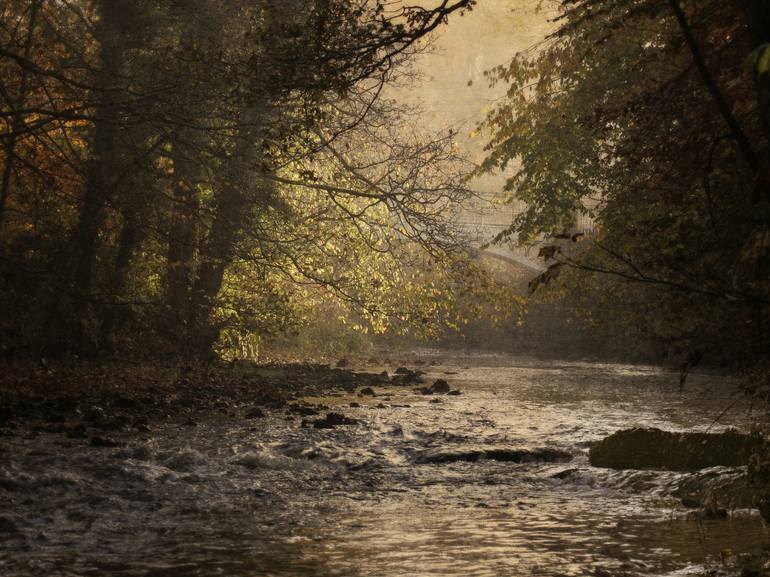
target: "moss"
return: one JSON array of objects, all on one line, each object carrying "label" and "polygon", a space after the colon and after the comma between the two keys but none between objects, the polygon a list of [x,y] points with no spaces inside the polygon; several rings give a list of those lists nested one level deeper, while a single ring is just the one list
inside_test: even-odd
[{"label": "moss", "polygon": [[759,451],[763,445],[763,441],[757,436],[743,434],[733,430],[718,434],[700,433],[683,433],[669,432],[658,429],[635,428],[619,431],[593,444],[590,449],[589,460],[593,466],[617,469],[658,469],[678,471],[692,471],[714,466],[743,466],[748,465],[753,454]]}]

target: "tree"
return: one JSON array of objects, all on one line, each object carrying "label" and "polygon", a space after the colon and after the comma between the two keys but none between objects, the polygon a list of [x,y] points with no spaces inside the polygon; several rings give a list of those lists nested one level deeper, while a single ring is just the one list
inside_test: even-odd
[{"label": "tree", "polygon": [[[345,275],[320,276],[298,258],[309,245],[325,255],[323,231],[347,229],[357,243],[384,254],[413,241],[445,268],[458,259],[457,244],[441,211],[468,195],[458,171],[446,169],[456,159],[448,138],[422,140],[368,121],[379,109],[381,87],[399,74],[399,66],[420,48],[418,42],[452,15],[472,7],[473,0],[446,0],[431,8],[354,0],[296,0],[292,2],[216,2],[209,0],[40,3],[33,15],[21,1],[3,14],[9,31],[0,44],[6,77],[18,83],[4,107],[6,153],[3,168],[20,190],[4,185],[3,202],[13,202],[14,214],[3,237],[3,260],[15,276],[8,287],[23,301],[46,298],[50,304],[25,330],[29,344],[54,336],[54,350],[63,343],[83,351],[114,347],[117,330],[135,336],[148,328],[187,354],[199,356],[212,349],[221,327],[217,314],[227,279],[257,254],[255,270],[279,270],[296,281],[317,283],[355,302]],[[33,252],[16,250],[32,222],[43,214],[46,228],[32,227]],[[370,152],[379,158],[373,166],[358,152],[372,138],[381,139]],[[262,295],[275,292],[268,286],[240,289]],[[20,322],[8,332],[6,343],[18,339]],[[15,20],[26,21],[27,36],[20,38]],[[274,276],[265,273],[262,283],[274,283]],[[56,199],[40,211],[41,202]]]},{"label": "tree", "polygon": [[[510,170],[507,189],[529,207],[507,232],[525,239],[545,233],[555,241],[544,253],[553,265],[540,280],[567,287],[571,294],[585,291],[606,296],[606,301],[627,302],[628,329],[657,340],[662,349],[695,355],[705,351],[712,360],[753,363],[767,355],[767,320],[770,285],[768,280],[767,137],[759,120],[764,105],[744,64],[753,44],[744,24],[745,15],[739,2],[666,3],[626,1],[582,0],[563,2],[557,30],[546,42],[491,73],[494,81],[509,82],[508,98],[486,119],[492,134],[485,170]],[[594,231],[570,231],[575,214],[590,214],[597,224]],[[612,309],[609,322],[619,322]]]}]

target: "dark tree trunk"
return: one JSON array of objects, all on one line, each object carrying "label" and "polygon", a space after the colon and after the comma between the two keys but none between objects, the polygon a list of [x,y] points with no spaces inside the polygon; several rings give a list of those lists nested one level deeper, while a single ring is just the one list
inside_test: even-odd
[{"label": "dark tree trunk", "polygon": [[[5,163],[0,184],[0,232],[3,223],[6,204],[10,191],[15,161],[17,134],[24,126],[22,114],[17,111],[22,110],[27,97],[28,79],[29,74],[27,68],[22,68],[20,72],[20,80],[18,93],[15,102],[7,102],[12,109],[11,127],[12,131],[5,144]],[[33,43],[34,30],[36,25],[37,16],[42,0],[38,0],[31,6],[24,49],[24,59],[29,62]]]},{"label": "dark tree trunk", "polygon": [[100,5],[100,19],[97,31],[97,38],[100,43],[100,67],[96,80],[99,92],[96,96],[99,100],[90,157],[87,168],[85,192],[77,226],[73,236],[74,263],[72,280],[74,292],[77,300],[76,307],[82,310],[87,302],[92,288],[93,269],[98,243],[98,234],[103,223],[105,206],[114,195],[119,171],[117,143],[119,116],[118,92],[125,32],[121,26],[121,10],[122,0],[101,0]]},{"label": "dark tree trunk", "polygon": [[[269,191],[264,182],[254,183],[259,176],[253,172],[258,163],[258,151],[261,140],[260,129],[266,118],[267,105],[253,107],[242,116],[243,129],[234,150],[225,162],[222,171],[223,175],[215,193],[215,215],[206,242],[201,250],[199,270],[190,295],[190,306],[188,320],[187,354],[197,357],[209,355],[220,334],[220,328],[211,319],[223,281],[226,268],[232,261],[245,223],[249,217],[249,212],[259,205],[266,204]],[[249,192],[257,193],[253,197]]]},{"label": "dark tree trunk", "polygon": [[174,196],[168,242],[167,263],[167,283],[165,299],[170,315],[171,322],[176,325],[173,329],[178,333],[183,332],[189,313],[189,304],[192,278],[198,235],[198,224],[200,204],[200,197],[196,185],[197,177],[195,164],[188,154],[188,150],[182,143],[185,135],[181,134],[177,142],[172,143],[172,155],[174,170],[172,191]]},{"label": "dark tree trunk", "polygon": [[139,216],[134,214],[125,219],[119,236],[117,253],[114,262],[113,271],[107,297],[111,302],[105,305],[101,327],[99,343],[102,349],[111,351],[113,347],[113,335],[123,317],[122,313],[125,309],[126,304],[119,302],[125,290],[131,263],[136,248],[141,240],[137,223]]},{"label": "dark tree trunk", "polygon": [[88,161],[86,166],[85,187],[77,224],[71,236],[71,262],[63,272],[63,284],[70,287],[72,302],[71,316],[61,320],[62,296],[58,290],[49,309],[47,322],[51,342],[48,347],[56,347],[58,340],[64,337],[69,345],[84,350],[99,347],[88,320],[92,302],[93,269],[97,253],[99,233],[105,217],[105,208],[110,198],[115,195],[116,178],[119,173],[117,143],[118,138],[120,77],[126,31],[121,25],[121,14],[128,0],[99,0],[98,5],[100,18],[95,28],[95,36],[100,46],[98,69],[94,75],[96,110]]},{"label": "dark tree trunk", "polygon": [[[770,8],[765,0],[741,0],[752,41],[752,49],[756,49],[764,44],[770,43]],[[756,78],[759,103],[766,137],[770,140],[770,76],[764,74]]]},{"label": "dark tree trunk", "polygon": [[678,23],[686,45],[690,51],[697,69],[719,113],[723,119],[746,161],[754,173],[758,173],[761,168],[751,142],[733,112],[732,107],[719,87],[715,78],[708,66],[683,9],[680,4],[680,0],[668,0],[670,6]]},{"label": "dark tree trunk", "polygon": [[200,267],[190,295],[190,304],[188,320],[188,354],[195,356],[204,356],[208,355],[219,336],[219,329],[212,321],[211,317],[215,304],[215,300],[222,286],[225,270],[232,260],[244,218],[246,206],[246,198],[238,183],[228,180],[219,191],[216,200],[216,214],[209,233],[208,240],[202,250]]}]

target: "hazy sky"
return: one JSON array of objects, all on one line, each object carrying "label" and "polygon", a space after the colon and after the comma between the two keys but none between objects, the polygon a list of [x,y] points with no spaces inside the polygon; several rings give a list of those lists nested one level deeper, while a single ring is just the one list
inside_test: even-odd
[{"label": "hazy sky", "polygon": [[[505,92],[505,85],[490,88],[483,74],[485,70],[509,61],[515,53],[530,46],[543,38],[552,27],[548,19],[547,3],[537,0],[480,0],[472,12],[461,17],[454,16],[435,38],[434,51],[419,57],[418,68],[424,77],[406,98],[421,106],[425,113],[424,120],[426,127],[441,126],[463,122],[465,127],[462,132],[467,135],[484,116],[484,112]],[[481,143],[470,144],[475,157]],[[540,3],[544,3],[547,9],[537,10]]]},{"label": "hazy sky", "polygon": [[[483,148],[488,140],[488,135],[481,133],[472,138],[471,134],[497,99],[504,95],[507,87],[501,83],[491,89],[483,71],[509,61],[516,53],[529,47],[543,39],[553,27],[549,19],[553,14],[553,4],[545,0],[480,0],[473,11],[461,17],[455,16],[433,37],[433,50],[419,57],[416,68],[421,74],[421,80],[408,89],[399,89],[392,92],[393,97],[419,106],[423,111],[421,122],[426,130],[448,129],[451,125],[458,130],[458,142],[463,150],[477,163],[486,156]],[[514,206],[500,206],[493,208],[483,203],[472,210],[484,210],[486,221],[509,225]],[[502,175],[488,175],[474,181],[473,186],[476,190],[499,195],[505,180]]]}]

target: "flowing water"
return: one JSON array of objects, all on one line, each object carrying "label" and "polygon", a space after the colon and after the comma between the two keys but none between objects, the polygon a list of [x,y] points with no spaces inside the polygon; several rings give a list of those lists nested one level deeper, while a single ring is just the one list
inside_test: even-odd
[{"label": "flowing water", "polygon": [[[719,430],[728,425],[747,428],[754,417],[748,406],[731,395],[736,384],[720,377],[695,374],[684,393],[679,393],[677,375],[652,368],[580,363],[547,363],[495,356],[445,360],[426,369],[428,381],[445,377],[462,396],[422,396],[407,388],[378,389],[378,397],[363,398],[340,394],[306,401],[335,405],[362,423],[328,430],[299,427],[299,420],[277,410],[258,420],[216,414],[192,427],[172,422],[130,439],[127,448],[97,449],[54,435],[0,437],[0,571],[1,575],[242,576],[398,576],[685,575],[721,558],[729,548],[737,552],[767,539],[761,521],[752,510],[735,510],[725,519],[704,519],[686,511],[673,494],[694,475],[665,472],[609,471],[588,466],[588,444],[618,429],[639,425],[674,430]],[[509,462],[487,459],[470,462],[429,462],[425,455],[521,448],[565,450],[574,456],[570,462]],[[699,474],[720,481],[742,471],[717,469]],[[715,424],[714,419],[734,402],[735,406]]]}]

